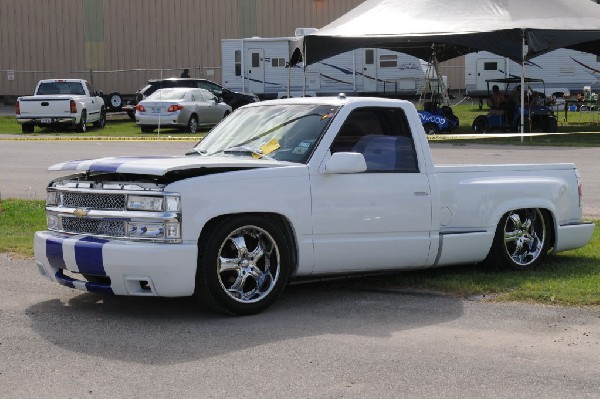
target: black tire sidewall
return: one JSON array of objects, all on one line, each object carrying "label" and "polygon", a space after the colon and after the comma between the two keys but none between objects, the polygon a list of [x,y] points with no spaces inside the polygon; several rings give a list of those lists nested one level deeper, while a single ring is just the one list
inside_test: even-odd
[{"label": "black tire sidewall", "polygon": [[[291,268],[291,257],[288,241],[279,226],[268,218],[258,215],[242,215],[229,217],[210,227],[205,241],[199,243],[198,268],[197,266],[195,296],[205,305],[215,310],[225,311],[227,313],[239,315],[249,315],[259,313],[273,304],[285,287]],[[235,300],[226,293],[220,283],[217,268],[217,258],[221,247],[226,238],[234,231],[243,226],[255,226],[267,231],[276,242],[280,257],[280,267],[278,280],[270,293],[260,301],[253,303],[242,303]]]}]

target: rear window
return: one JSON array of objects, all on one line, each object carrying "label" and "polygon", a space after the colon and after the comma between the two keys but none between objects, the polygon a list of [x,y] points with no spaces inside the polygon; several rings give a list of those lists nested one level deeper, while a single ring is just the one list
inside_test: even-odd
[{"label": "rear window", "polygon": [[58,95],[62,94],[69,95],[85,95],[85,90],[80,82],[42,82],[39,86],[37,92],[38,95]]},{"label": "rear window", "polygon": [[183,89],[161,89],[156,91],[151,95],[146,98],[149,100],[180,100],[184,98],[187,90]]}]

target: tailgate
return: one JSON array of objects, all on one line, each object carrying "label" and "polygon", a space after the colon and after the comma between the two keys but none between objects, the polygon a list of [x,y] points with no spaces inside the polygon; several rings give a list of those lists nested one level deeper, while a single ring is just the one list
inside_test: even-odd
[{"label": "tailgate", "polygon": [[70,98],[44,97],[39,98],[33,97],[28,98],[22,98],[19,100],[20,106],[20,117],[43,117],[48,116],[59,117],[68,116],[71,114],[70,109]]}]

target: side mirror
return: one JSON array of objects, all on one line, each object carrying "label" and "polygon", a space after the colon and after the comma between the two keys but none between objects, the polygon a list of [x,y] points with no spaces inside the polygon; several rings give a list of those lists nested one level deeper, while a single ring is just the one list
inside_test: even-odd
[{"label": "side mirror", "polygon": [[333,154],[326,164],[324,174],[344,174],[361,173],[367,171],[367,166],[363,154],[352,152],[338,152]]}]

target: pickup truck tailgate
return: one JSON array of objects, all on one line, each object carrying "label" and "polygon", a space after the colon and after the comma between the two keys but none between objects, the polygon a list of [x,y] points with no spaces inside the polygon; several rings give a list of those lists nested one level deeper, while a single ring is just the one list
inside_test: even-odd
[{"label": "pickup truck tailgate", "polygon": [[19,100],[20,110],[20,116],[25,117],[57,117],[68,116],[71,114],[70,105],[70,98],[66,97],[49,97],[45,98],[35,97],[26,97]]}]

